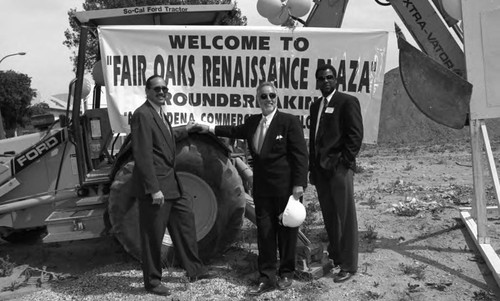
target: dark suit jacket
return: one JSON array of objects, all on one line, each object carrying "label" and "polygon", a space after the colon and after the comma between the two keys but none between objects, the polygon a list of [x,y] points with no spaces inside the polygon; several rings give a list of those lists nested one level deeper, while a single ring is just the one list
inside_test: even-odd
[{"label": "dark suit jacket", "polygon": [[244,124],[236,126],[215,126],[215,135],[247,140],[253,160],[253,197],[266,196],[285,196],[287,197],[291,195],[293,186],[307,186],[307,172],[308,168],[307,155],[307,147],[303,133],[302,125],[297,117],[293,115],[277,111],[271,123],[268,128],[265,139],[263,143],[260,155],[255,152],[255,147],[253,144],[253,138],[263,114],[250,115],[247,119]]},{"label": "dark suit jacket", "polygon": [[311,171],[319,165],[326,170],[335,170],[337,165],[340,163],[351,169],[355,169],[355,159],[362,145],[363,133],[363,125],[361,111],[359,102],[356,97],[337,91],[335,91],[322,118],[320,127],[316,138],[316,126],[319,108],[322,98],[320,98],[313,103],[310,108],[310,126],[309,147],[310,164],[309,168]]},{"label": "dark suit jacket", "polygon": [[142,105],[136,109],[131,119],[132,148],[135,162],[132,178],[132,189],[134,196],[139,197],[156,192],[161,190],[164,195],[165,199],[178,199],[182,194],[182,187],[174,170],[176,150],[175,140],[182,139],[188,135],[185,128],[173,130],[169,123],[165,124],[148,100]]}]

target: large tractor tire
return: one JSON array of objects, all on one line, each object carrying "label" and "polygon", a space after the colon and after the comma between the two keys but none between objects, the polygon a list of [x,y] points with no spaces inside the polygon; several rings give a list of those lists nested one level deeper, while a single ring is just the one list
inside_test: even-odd
[{"label": "large tractor tire", "polygon": [[[243,222],[246,200],[242,181],[236,169],[228,156],[228,152],[215,137],[208,135],[192,135],[177,143],[176,169],[185,191],[193,200],[193,209],[195,216],[196,229],[200,256],[202,260],[206,262],[224,252],[235,239],[240,231]],[[134,162],[128,162],[117,172],[111,187],[108,210],[113,233],[125,250],[139,261],[141,253],[137,202],[131,195],[129,182],[131,178]],[[166,230],[162,250],[162,259],[165,266],[178,265],[170,236]]]}]

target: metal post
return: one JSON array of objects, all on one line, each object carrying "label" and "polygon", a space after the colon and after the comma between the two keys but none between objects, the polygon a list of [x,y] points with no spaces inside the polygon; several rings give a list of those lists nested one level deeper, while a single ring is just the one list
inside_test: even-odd
[{"label": "metal post", "polygon": [[80,30],[80,36],[77,69],[75,86],[73,96],[72,126],[75,142],[76,140],[76,150],[78,171],[80,184],[83,184],[88,168],[86,160],[86,155],[84,150],[82,132],[80,121],[80,116],[82,93],[82,88],[85,68],[84,64],[85,52],[87,48],[87,36],[90,29],[86,26],[82,26]]}]

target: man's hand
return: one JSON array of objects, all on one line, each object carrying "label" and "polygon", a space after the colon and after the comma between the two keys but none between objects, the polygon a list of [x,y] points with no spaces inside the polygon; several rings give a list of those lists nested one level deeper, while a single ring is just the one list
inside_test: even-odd
[{"label": "man's hand", "polygon": [[209,132],[209,126],[207,125],[202,124],[198,123],[194,123],[194,125],[192,127],[192,132],[196,132],[200,133],[205,134]]},{"label": "man's hand", "polygon": [[195,129],[196,123],[193,121],[189,121],[186,125],[186,129],[189,133],[193,132],[197,132],[196,127]]},{"label": "man's hand", "polygon": [[296,200],[299,200],[303,195],[304,191],[302,186],[294,186],[293,189],[293,195]]},{"label": "man's hand", "polygon": [[151,194],[152,198],[152,204],[157,204],[161,206],[164,202],[164,196],[161,190]]}]

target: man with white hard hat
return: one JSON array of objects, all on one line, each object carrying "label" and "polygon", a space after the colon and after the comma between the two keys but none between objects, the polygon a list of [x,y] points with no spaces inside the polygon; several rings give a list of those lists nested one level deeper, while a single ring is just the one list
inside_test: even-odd
[{"label": "man with white hard hat", "polygon": [[[295,259],[298,227],[288,227],[281,224],[280,215],[286,208],[290,195],[297,200],[301,199],[307,183],[308,159],[307,146],[304,137],[302,124],[296,116],[277,110],[278,97],[276,88],[272,82],[263,82],[257,87],[256,98],[262,113],[249,116],[243,124],[235,126],[217,126],[197,125],[204,132],[211,131],[214,135],[247,140],[253,161],[253,194],[256,216],[258,248],[259,252],[258,265],[260,275],[258,287],[254,290],[248,291],[250,295],[257,296],[276,288],[285,289],[291,286],[295,270]],[[276,252],[277,248],[279,252],[279,266]],[[285,222],[293,220],[287,216]]]}]

